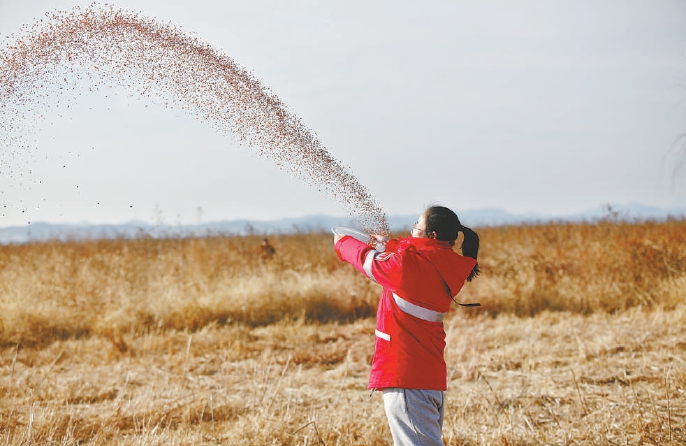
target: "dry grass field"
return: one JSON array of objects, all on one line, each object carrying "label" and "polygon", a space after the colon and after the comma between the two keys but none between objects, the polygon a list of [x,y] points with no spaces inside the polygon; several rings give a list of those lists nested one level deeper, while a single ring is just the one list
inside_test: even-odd
[{"label": "dry grass field", "polygon": [[[391,444],[380,394],[365,391],[373,344],[375,307],[380,289],[335,257],[330,234],[301,234],[270,237],[277,254],[266,260],[260,254],[261,236],[79,241],[0,246],[0,445],[45,445],[386,445]],[[460,300],[482,302],[480,309],[453,309],[447,319],[449,379],[444,437],[447,445],[686,445],[686,221],[676,220],[659,223],[554,224],[480,229],[482,275],[464,288]]]}]

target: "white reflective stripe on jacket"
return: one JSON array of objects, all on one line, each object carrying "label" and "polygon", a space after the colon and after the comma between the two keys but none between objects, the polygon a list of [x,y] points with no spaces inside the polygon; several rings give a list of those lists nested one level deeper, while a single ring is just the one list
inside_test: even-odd
[{"label": "white reflective stripe on jacket", "polygon": [[400,309],[404,312],[420,319],[432,322],[442,322],[446,314],[445,313],[434,311],[414,304],[393,293],[393,298]]},{"label": "white reflective stripe on jacket", "polygon": [[372,272],[372,263],[375,257],[379,252],[375,250],[372,250],[367,253],[363,265],[363,269],[367,277],[373,281],[378,283]]}]

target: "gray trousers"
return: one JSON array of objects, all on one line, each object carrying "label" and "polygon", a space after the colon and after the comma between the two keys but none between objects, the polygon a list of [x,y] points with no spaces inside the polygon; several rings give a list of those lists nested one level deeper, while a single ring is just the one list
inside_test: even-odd
[{"label": "gray trousers", "polygon": [[384,407],[395,446],[442,446],[442,427],[444,416],[444,392],[435,390],[424,390],[397,388],[388,388],[383,390]]}]

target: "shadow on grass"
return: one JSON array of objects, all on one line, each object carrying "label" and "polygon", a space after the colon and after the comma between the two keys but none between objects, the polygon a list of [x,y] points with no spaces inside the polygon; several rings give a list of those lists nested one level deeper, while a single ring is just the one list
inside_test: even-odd
[{"label": "shadow on grass", "polygon": [[22,326],[25,330],[18,332],[5,332],[0,325],[0,347],[5,348],[16,346],[35,348],[44,348],[57,341],[87,338],[93,336],[102,336],[112,339],[119,339],[123,333],[145,333],[169,330],[194,332],[210,325],[224,325],[237,324],[253,327],[265,326],[281,322],[303,320],[307,323],[328,323],[335,322],[343,324],[375,316],[376,310],[376,302],[370,303],[362,299],[337,300],[322,294],[297,297],[284,296],[275,300],[273,305],[264,305],[265,300],[255,299],[255,305],[238,308],[212,308],[190,305],[176,309],[164,316],[141,311],[132,314],[126,324],[106,326],[78,318],[59,319],[31,314],[26,316],[27,320]]}]

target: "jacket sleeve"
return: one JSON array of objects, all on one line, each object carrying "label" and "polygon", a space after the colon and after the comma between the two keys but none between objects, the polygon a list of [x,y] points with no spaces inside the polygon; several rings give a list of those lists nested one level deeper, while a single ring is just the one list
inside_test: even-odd
[{"label": "jacket sleeve", "polygon": [[349,263],[367,277],[392,291],[396,289],[400,279],[401,267],[401,256],[393,252],[379,252],[367,244],[357,240],[352,237],[347,236],[339,240],[335,247],[335,249],[340,259]]},{"label": "jacket sleeve", "polygon": [[364,274],[365,272],[363,268],[365,260],[370,253],[376,252],[373,247],[354,238],[349,236],[344,236],[335,244],[335,250],[340,260],[348,262],[361,272]]}]

